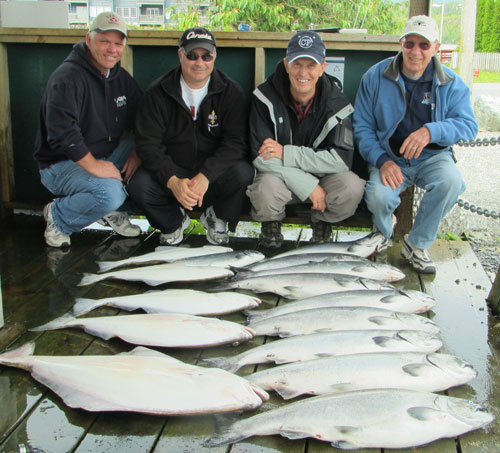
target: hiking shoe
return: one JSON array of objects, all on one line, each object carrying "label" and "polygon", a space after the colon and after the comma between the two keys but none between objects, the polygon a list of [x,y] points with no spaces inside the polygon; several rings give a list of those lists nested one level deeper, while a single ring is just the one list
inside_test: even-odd
[{"label": "hiking shoe", "polygon": [[44,218],[47,223],[44,235],[45,240],[46,244],[52,247],[63,247],[70,246],[71,244],[70,236],[60,231],[57,227],[53,219],[51,212],[53,202],[50,202],[44,207],[43,212]]},{"label": "hiking shoe", "polygon": [[227,222],[221,219],[217,218],[214,211],[212,205],[200,216],[200,221],[206,230],[206,237],[208,242],[214,245],[228,244],[229,238],[227,228]]},{"label": "hiking shoe", "polygon": [[434,264],[427,251],[427,250],[415,247],[411,244],[408,238],[408,233],[404,237],[402,246],[401,251],[401,255],[406,258],[415,270],[420,273],[427,274],[434,274],[436,271]]},{"label": "hiking shoe", "polygon": [[312,230],[312,236],[310,240],[311,243],[316,244],[327,243],[332,241],[332,224],[323,221],[311,222]]},{"label": "hiking shoe", "polygon": [[101,225],[110,227],[118,234],[125,237],[138,237],[141,233],[141,229],[138,225],[133,225],[130,221],[130,219],[127,213],[120,211],[113,211],[96,221]]},{"label": "hiking shoe", "polygon": [[267,222],[262,222],[261,227],[261,232],[259,236],[259,239],[262,246],[268,248],[278,248],[282,245],[284,238],[281,232],[281,221],[269,221]]},{"label": "hiking shoe", "polygon": [[183,231],[189,227],[191,221],[189,216],[182,210],[182,212],[184,215],[183,219],[179,227],[174,231],[170,233],[161,233],[159,240],[160,244],[165,245],[169,245],[171,246],[179,244],[183,239]]}]

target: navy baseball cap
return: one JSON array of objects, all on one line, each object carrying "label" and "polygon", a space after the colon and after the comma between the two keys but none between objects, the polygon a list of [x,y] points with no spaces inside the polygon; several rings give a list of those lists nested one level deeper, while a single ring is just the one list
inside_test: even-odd
[{"label": "navy baseball cap", "polygon": [[319,34],[313,31],[305,30],[297,32],[289,41],[287,52],[287,56],[288,64],[299,58],[309,58],[314,60],[317,64],[322,64],[326,55],[326,48]]}]

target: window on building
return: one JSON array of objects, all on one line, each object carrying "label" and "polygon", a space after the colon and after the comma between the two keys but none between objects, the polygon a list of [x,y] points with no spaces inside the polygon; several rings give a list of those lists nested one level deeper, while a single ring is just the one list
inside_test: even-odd
[{"label": "window on building", "polygon": [[116,11],[119,15],[125,19],[136,19],[137,17],[137,8],[123,7],[118,7],[117,6]]}]

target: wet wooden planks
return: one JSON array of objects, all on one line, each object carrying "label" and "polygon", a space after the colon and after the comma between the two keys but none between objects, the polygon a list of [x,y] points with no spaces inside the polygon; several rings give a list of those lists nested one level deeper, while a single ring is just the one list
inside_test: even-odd
[{"label": "wet wooden planks", "polygon": [[[25,371],[0,366],[0,399],[2,403],[2,415],[0,419],[0,452],[18,452],[20,445],[36,447],[45,451],[108,452],[199,452],[301,452],[316,453],[335,451],[328,443],[310,439],[293,441],[277,436],[251,438],[234,445],[208,449],[201,445],[214,431],[214,417],[157,417],[139,414],[93,413],[67,408],[57,396],[35,381]],[[139,240],[120,239],[113,235],[89,233],[77,235],[69,252],[48,249],[42,242],[43,224],[21,224],[14,227],[1,226],[0,251],[5,315],[7,326],[17,325],[19,329],[2,343],[2,334],[5,330],[0,330],[0,350],[36,340],[36,353],[54,355],[97,354],[113,354],[133,348],[120,340],[102,341],[75,329],[38,333],[30,332],[25,329],[44,323],[63,314],[72,307],[75,297],[101,298],[114,294],[123,295],[150,289],[145,286],[125,282],[107,281],[88,287],[76,287],[83,272],[95,272],[95,259],[122,259],[130,255],[151,252],[157,244],[157,237],[143,237]],[[434,277],[421,277],[410,270],[400,257],[398,243],[378,258],[402,268],[409,275],[399,286],[411,289],[423,289],[438,298],[438,305],[431,316],[442,327],[445,350],[472,362],[480,374],[472,384],[451,390],[449,395],[465,397],[484,403],[497,415],[500,409],[498,363],[497,359],[498,343],[494,336],[494,320],[488,314],[485,303],[489,282],[467,243],[437,241],[431,252],[438,265],[438,274]],[[458,442],[460,451],[453,439],[440,440],[424,447],[393,451],[410,452],[495,452],[500,450],[500,433],[496,421],[490,428],[461,436]],[[237,353],[268,340],[258,336],[251,342],[237,347],[225,346],[208,350],[164,351],[190,363],[198,363],[201,358]],[[238,249],[258,247],[256,239],[241,239],[234,243]],[[279,297],[265,294],[263,298],[266,308],[283,302]],[[263,406],[263,411],[284,403],[275,394]],[[91,312],[88,316],[120,314],[118,310],[104,308]],[[193,247],[205,244],[204,237],[192,236],[188,241]],[[242,314],[235,314],[224,318],[243,323]],[[245,375],[261,367],[244,367],[238,374]],[[289,241],[286,246],[295,247],[295,241]],[[378,451],[371,449],[357,452]]]}]

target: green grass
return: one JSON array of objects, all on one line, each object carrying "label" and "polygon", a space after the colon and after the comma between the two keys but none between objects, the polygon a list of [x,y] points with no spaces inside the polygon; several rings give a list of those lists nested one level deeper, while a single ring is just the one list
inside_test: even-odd
[{"label": "green grass", "polygon": [[477,77],[473,77],[473,82],[476,83],[492,83],[499,82],[500,84],[500,72],[492,71],[486,71],[480,70],[479,74]]}]

